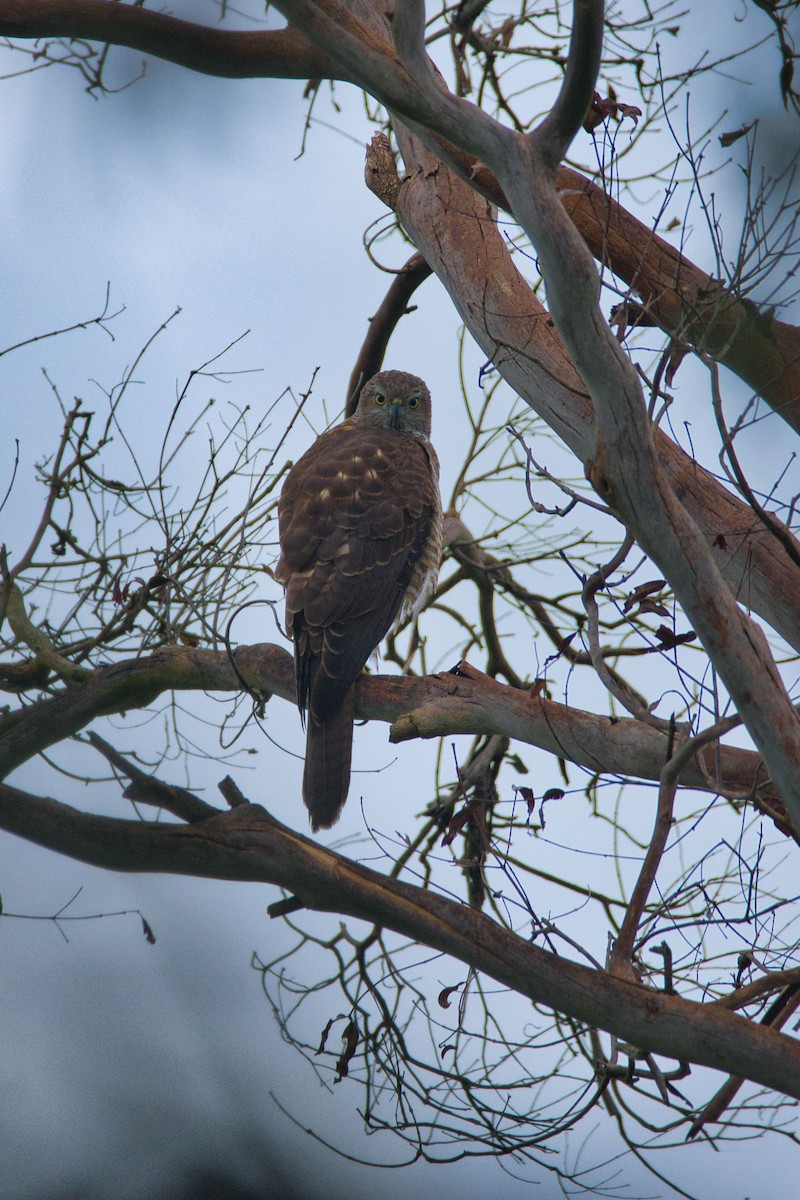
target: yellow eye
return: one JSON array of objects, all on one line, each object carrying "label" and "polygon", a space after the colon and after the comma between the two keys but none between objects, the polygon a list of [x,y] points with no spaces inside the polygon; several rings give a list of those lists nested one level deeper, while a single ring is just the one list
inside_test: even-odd
[{"label": "yellow eye", "polygon": [[375,403],[379,405],[385,404],[387,398],[382,393],[376,392],[374,396]]},{"label": "yellow eye", "polygon": [[412,409],[416,409],[419,405],[419,399],[416,395],[409,398],[408,407]]}]

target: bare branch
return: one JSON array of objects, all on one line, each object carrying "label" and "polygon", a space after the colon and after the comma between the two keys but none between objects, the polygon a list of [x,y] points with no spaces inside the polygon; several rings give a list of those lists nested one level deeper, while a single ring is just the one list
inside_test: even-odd
[{"label": "bare branch", "polygon": [[564,157],[571,142],[583,123],[592,98],[601,60],[604,8],[603,0],[573,0],[572,26],[566,69],[561,89],[551,110],[538,128],[528,135],[528,142],[537,149],[553,171]]},{"label": "bare branch", "polygon": [[86,736],[88,742],[103,755],[108,762],[131,781],[130,786],[122,793],[126,799],[165,809],[185,821],[191,822],[206,819],[217,814],[219,810],[201,800],[186,789],[160,780],[140,768],[127,757],[121,754],[97,733],[90,731]]},{"label": "bare branch", "polygon": [[[587,391],[553,328],[550,317],[509,256],[490,209],[419,143],[399,130],[409,177],[398,193],[397,214],[407,232],[429,261],[476,341],[518,394],[524,397],[583,462],[594,457],[593,410]],[[689,458],[659,429],[653,432],[659,461],[706,539],[716,564],[743,603],[760,615],[796,649],[800,649],[800,591],[795,584],[796,571],[790,557],[762,530],[754,530],[751,510],[719,485],[711,474]]]},{"label": "bare branch", "polygon": [[[744,1082],[743,1077],[731,1076],[708,1103],[692,1124],[686,1136],[687,1141],[695,1138],[706,1125],[720,1120],[724,1112],[728,1109]],[[783,1028],[800,1005],[800,984],[795,983],[789,986],[770,1006],[762,1020],[762,1024],[777,1030]]]},{"label": "bare branch", "polygon": [[[464,662],[453,672],[430,677],[364,676],[358,682],[356,712],[359,717],[392,723],[391,742],[459,733],[493,733],[528,743],[599,773],[658,780],[665,758],[668,735],[637,720],[600,717],[502,684]],[[81,731],[97,717],[144,707],[168,690],[239,691],[239,678],[225,653],[169,645],[152,654],[95,671],[86,683],[0,719],[0,778],[41,751]],[[759,755],[740,748],[712,745],[685,766],[681,780],[687,785],[733,797],[752,798],[786,832],[786,821],[773,786],[767,781]],[[281,647],[263,643],[236,650],[236,668],[255,691],[265,696],[273,694],[294,703],[294,676],[291,655]]]},{"label": "bare branch", "polygon": [[348,384],[345,415],[350,416],[355,410],[362,385],[381,369],[388,342],[401,318],[409,311],[409,300],[418,287],[430,276],[431,270],[421,254],[415,253],[396,274],[380,306],[370,321],[368,333],[362,344]]},{"label": "bare branch", "polygon": [[694,1062],[745,1077],[790,1096],[800,1097],[800,1046],[796,1041],[720,1008],[691,1002],[582,966],[533,945],[478,912],[430,891],[387,878],[336,854],[285,827],[256,805],[242,803],[229,812],[186,826],[131,822],[81,813],[52,799],[34,796],[4,784],[0,786],[0,826],[58,852],[112,870],[176,873],[211,878],[270,883],[286,889],[308,909],[333,911],[387,927],[460,960],[537,1003],[569,1014],[579,1021],[609,1031],[648,1052]]},{"label": "bare branch", "polygon": [[111,0],[0,0],[0,35],[12,38],[57,38],[84,39],[128,47],[203,73],[230,78],[274,77],[306,79],[322,77],[348,78],[324,51],[319,51],[292,29],[276,31],[229,31],[200,25],[146,9],[136,4],[115,3]]}]

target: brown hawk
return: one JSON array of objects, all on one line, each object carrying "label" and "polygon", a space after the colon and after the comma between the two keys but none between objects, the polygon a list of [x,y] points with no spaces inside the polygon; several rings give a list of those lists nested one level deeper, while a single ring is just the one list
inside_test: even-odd
[{"label": "brown hawk", "polygon": [[442,543],[442,516],[438,482],[438,460],[430,440],[431,404],[429,391],[423,380],[399,370],[378,373],[364,386],[354,415],[320,436],[289,472],[278,505],[281,555],[275,575],[286,588],[286,627],[294,642],[297,701],[307,732],[303,795],[314,831],[336,823],[349,788],[356,680],[367,660],[391,627],[414,613],[436,585]]}]

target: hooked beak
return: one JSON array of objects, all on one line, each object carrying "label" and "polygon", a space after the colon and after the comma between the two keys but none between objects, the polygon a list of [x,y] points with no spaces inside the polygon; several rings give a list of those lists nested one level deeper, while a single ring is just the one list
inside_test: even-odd
[{"label": "hooked beak", "polygon": [[390,423],[392,428],[399,429],[404,411],[404,401],[398,397],[391,401],[390,410]]}]

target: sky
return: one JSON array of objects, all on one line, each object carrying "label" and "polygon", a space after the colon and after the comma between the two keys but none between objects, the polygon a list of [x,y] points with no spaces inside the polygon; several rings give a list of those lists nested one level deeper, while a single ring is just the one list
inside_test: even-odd
[{"label": "sky", "polygon": [[[20,443],[20,466],[11,509],[0,516],[0,540],[23,546],[35,512],[34,464],[50,449],[61,422],[52,387],[97,406],[148,337],[179,307],[182,312],[157,341],[126,404],[127,425],[140,454],[150,455],[186,374],[245,334],[224,361],[231,374],[218,382],[220,397],[264,409],[289,388],[303,393],[318,367],[309,419],[319,428],[340,409],[355,353],[388,283],[362,250],[362,232],[385,211],[362,183],[363,148],[372,131],[358,95],[337,88],[338,112],[323,104],[302,154],[302,82],[214,80],[152,61],[141,84],[95,101],[68,70],[52,70],[2,82],[4,152],[0,168],[0,195],[5,233],[0,252],[2,346],[95,316],[110,284],[112,308],[125,307],[112,324],[113,341],[95,327],[27,347],[8,358],[0,384],[0,406]],[[326,1089],[279,1033],[250,960],[278,952],[284,934],[264,913],[276,890],[258,886],[100,872],[5,836],[0,839],[0,886],[6,919],[0,923],[6,969],[0,981],[5,1049],[0,1062],[0,1172],[11,1200],[180,1196],[287,1196],[342,1195],[400,1200],[416,1191],[470,1200],[497,1186],[511,1199],[533,1192],[489,1162],[379,1170],[340,1157],[302,1128],[369,1162],[397,1161],[398,1147],[388,1138],[364,1138],[354,1088]],[[467,432],[450,418],[457,316],[434,280],[428,282],[393,340],[389,364],[425,376],[434,397],[434,430],[446,430],[442,491],[451,484]],[[765,1187],[758,1143],[743,1143],[715,1156],[706,1199],[737,1198],[742,1179],[752,1200],[781,1197],[772,1180]],[[305,830],[299,795],[300,760],[284,753],[267,758],[275,815]],[[378,730],[358,731],[360,766],[375,770],[395,758]],[[270,716],[269,734],[298,755],[302,743],[294,713],[284,704]],[[623,1195],[672,1195],[626,1159]],[[713,1154],[699,1152],[678,1171],[688,1185],[709,1168]],[[388,792],[409,810],[401,765],[386,773]],[[43,920],[76,896],[65,916],[126,913],[63,923]],[[352,801],[340,832],[346,836],[362,826],[359,808]],[[138,71],[137,55],[118,54],[119,77]],[[7,439],[0,445],[0,479],[8,473],[14,451]],[[250,775],[255,799],[263,787],[264,753]],[[535,1194],[545,1200],[560,1193],[543,1172]],[[19,783],[44,787],[45,772],[34,766]],[[222,1192],[212,1173],[236,1180],[240,1192]],[[141,935],[140,912],[157,934],[154,947]],[[481,357],[467,348],[467,369],[476,379]],[[67,781],[63,795],[81,801],[81,786]],[[395,245],[385,252],[396,266],[404,257]],[[429,746],[415,750],[428,763],[434,750]],[[560,833],[568,840],[570,819],[565,813]],[[583,1131],[568,1150],[580,1152]]]}]

